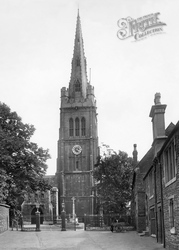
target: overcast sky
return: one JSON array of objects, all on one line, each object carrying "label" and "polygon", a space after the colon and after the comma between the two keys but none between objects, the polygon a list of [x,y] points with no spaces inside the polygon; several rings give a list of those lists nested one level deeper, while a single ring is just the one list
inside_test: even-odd
[{"label": "overcast sky", "polygon": [[[179,34],[178,30],[179,2],[175,0],[135,0],[53,0],[0,0],[0,101],[6,103],[12,111],[16,111],[24,123],[34,124],[36,131],[31,140],[44,148],[49,148],[52,160],[48,160],[48,174],[54,174],[56,170],[57,145],[59,129],[60,88],[68,87],[71,70],[71,60],[73,55],[77,10],[79,5],[84,45],[84,49],[87,60],[88,76],[91,67],[91,83],[94,87],[97,102],[99,143],[104,142],[116,151],[121,150],[126,152],[132,157],[133,143],[137,143],[138,155],[140,160],[150,148],[153,139],[151,119],[149,115],[151,107],[154,103],[154,94],[160,91],[162,104],[167,104],[165,119],[167,127],[170,122],[176,123],[179,119]],[[163,33],[151,36],[138,42],[132,37],[121,41],[116,35],[118,30],[117,21],[122,18],[130,17],[134,19],[157,12],[161,13],[158,18],[167,25],[163,27]]]}]

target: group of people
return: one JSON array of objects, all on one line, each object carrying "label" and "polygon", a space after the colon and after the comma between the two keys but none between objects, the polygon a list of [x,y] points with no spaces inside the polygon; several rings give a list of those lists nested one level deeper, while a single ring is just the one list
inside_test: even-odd
[{"label": "group of people", "polygon": [[119,222],[119,220],[115,218],[112,218],[111,223],[110,229],[112,233],[115,229],[116,232],[124,232],[124,228],[125,222]]}]

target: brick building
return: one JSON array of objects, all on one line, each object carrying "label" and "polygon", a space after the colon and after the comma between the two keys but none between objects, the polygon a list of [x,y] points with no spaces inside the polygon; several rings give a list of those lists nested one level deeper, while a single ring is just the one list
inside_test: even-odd
[{"label": "brick building", "polygon": [[[131,211],[132,211],[133,224],[135,227],[137,232],[142,233],[140,232],[146,231],[147,224],[146,223],[146,218],[145,199],[146,199],[145,186],[143,179],[150,166],[154,156],[154,153],[153,146],[145,155],[139,163],[134,166],[133,180],[132,185],[132,197],[133,195],[132,203],[132,207]],[[135,148],[134,150],[133,154],[134,156]]]},{"label": "brick building", "polygon": [[179,249],[179,122],[178,122],[168,137],[158,155],[158,159],[157,164],[161,167],[162,173],[162,177],[163,183],[162,181],[163,201],[164,223],[164,228],[165,240],[167,249],[174,250]]},{"label": "brick building", "polygon": [[[163,232],[163,220],[162,209],[161,192],[161,176],[160,169],[153,168],[157,154],[161,148],[167,137],[165,127],[165,121],[164,117],[165,113],[166,105],[161,104],[160,99],[160,94],[156,93],[154,101],[155,105],[152,106],[150,113],[150,117],[152,118],[153,138],[152,148],[153,152],[153,157],[151,158],[149,167],[147,172],[144,178],[146,190],[146,198],[145,202],[146,206],[146,225],[149,230],[149,234],[156,236],[158,241],[162,243],[164,239]],[[158,199],[158,202],[155,200]],[[158,212],[158,217],[157,215]]]},{"label": "brick building", "polygon": [[[161,104],[160,99],[160,94],[156,93],[153,105],[150,112],[150,117],[152,118],[153,138],[153,142],[150,149],[143,158],[136,166],[134,170],[133,183],[133,189],[135,209],[135,219],[137,231],[147,230],[149,234],[155,236],[158,242],[168,249],[173,250],[179,249],[179,174],[179,121],[175,126],[172,122],[165,130],[165,113],[166,105]],[[141,208],[145,213],[145,220],[140,217]],[[142,190],[144,195],[140,195]],[[145,208],[141,205],[145,203]]]},{"label": "brick building", "polygon": [[[157,241],[163,244],[167,249],[174,250],[179,249],[179,198],[179,121],[175,126],[171,123],[166,131],[167,138],[163,144],[162,148],[158,152],[154,159],[152,164],[144,179],[146,183],[146,194],[150,189],[153,184],[153,201],[148,200],[148,204],[152,204],[155,215],[155,228],[154,233],[157,237]],[[149,218],[149,228],[153,227],[151,226],[151,215]]]}]

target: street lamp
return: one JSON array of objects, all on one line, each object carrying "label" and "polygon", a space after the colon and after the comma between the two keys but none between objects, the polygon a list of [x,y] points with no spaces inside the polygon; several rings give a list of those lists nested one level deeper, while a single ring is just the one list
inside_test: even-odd
[{"label": "street lamp", "polygon": [[62,227],[61,231],[66,231],[66,223],[65,222],[66,214],[64,209],[65,207],[64,200],[62,203],[62,210],[61,215],[62,223]]},{"label": "street lamp", "polygon": [[39,209],[40,205],[38,201],[36,204],[36,207],[37,211],[35,212],[39,212]]},{"label": "street lamp", "polygon": [[62,202],[62,212],[64,212],[65,204],[66,203]]},{"label": "street lamp", "polygon": [[39,209],[40,205],[38,201],[35,205],[36,205],[37,211],[35,212],[36,216],[36,231],[40,231],[40,214]]}]

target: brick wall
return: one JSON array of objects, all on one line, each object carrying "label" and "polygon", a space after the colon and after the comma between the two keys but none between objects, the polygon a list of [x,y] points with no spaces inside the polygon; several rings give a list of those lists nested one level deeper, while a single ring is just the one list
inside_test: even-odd
[{"label": "brick wall", "polygon": [[7,230],[8,230],[9,226],[9,206],[4,204],[0,204],[0,233],[2,233]]},{"label": "brick wall", "polygon": [[[179,137],[178,135],[174,138],[176,138],[176,148],[177,164],[176,181],[167,186],[165,186],[165,183],[163,179],[163,184],[164,212],[165,233],[166,239],[166,249],[173,250],[179,250]],[[175,232],[173,235],[171,232],[170,220],[169,215],[169,201],[170,197],[173,197],[174,201],[174,222]]]},{"label": "brick wall", "polygon": [[137,217],[138,215],[138,221],[137,230],[138,232],[142,232],[146,230],[146,225],[145,210],[145,192],[140,191],[139,193],[138,191],[138,212]]},{"label": "brick wall", "polygon": [[136,172],[136,176],[134,185],[133,189],[133,193],[134,199],[133,197],[133,202],[132,206],[134,210],[132,215],[133,217],[133,221],[135,218],[135,222],[133,224],[135,227],[137,232],[141,233],[142,232],[146,230],[146,226],[145,207],[145,185],[143,181],[144,173],[143,174],[144,170],[142,172],[140,168],[138,168]]}]

